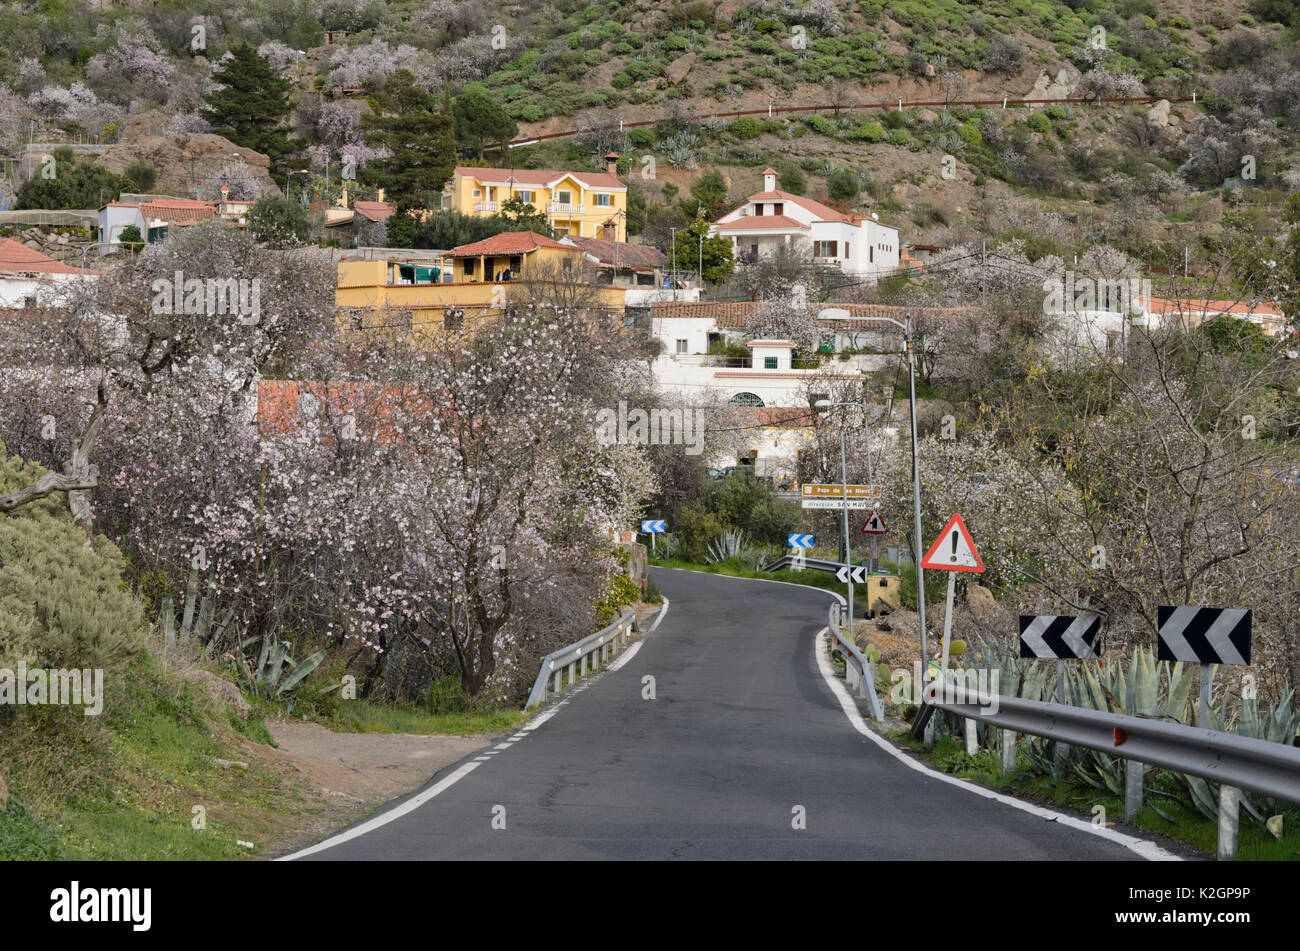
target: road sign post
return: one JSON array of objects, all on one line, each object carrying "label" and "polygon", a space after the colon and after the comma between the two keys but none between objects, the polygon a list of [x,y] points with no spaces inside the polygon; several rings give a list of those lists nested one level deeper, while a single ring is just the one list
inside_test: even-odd
[{"label": "road sign post", "polygon": [[641,532],[650,534],[652,541],[652,555],[655,551],[655,538],[658,533],[662,533],[666,531],[666,522],[663,520],[656,520],[648,519],[641,522]]},{"label": "road sign post", "polygon": [[[946,612],[940,662],[937,675],[941,681],[945,680],[950,651],[951,627],[955,589],[956,571],[983,573],[985,569],[972,538],[959,513],[954,513],[918,565],[918,573],[924,569],[950,571],[946,602]],[[913,735],[919,737],[924,730],[929,740],[933,708],[923,700],[913,725]],[[923,671],[929,672],[929,658],[922,654]],[[924,629],[922,629],[922,639],[924,648]],[[918,591],[918,595],[923,598],[923,592]]]}]

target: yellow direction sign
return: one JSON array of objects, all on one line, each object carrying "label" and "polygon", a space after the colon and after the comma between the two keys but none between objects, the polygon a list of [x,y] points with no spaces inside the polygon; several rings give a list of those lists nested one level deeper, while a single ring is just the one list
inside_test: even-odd
[{"label": "yellow direction sign", "polygon": [[861,485],[851,484],[846,487],[842,484],[801,484],[802,507],[806,509],[871,509],[878,505],[881,487],[874,485]]}]

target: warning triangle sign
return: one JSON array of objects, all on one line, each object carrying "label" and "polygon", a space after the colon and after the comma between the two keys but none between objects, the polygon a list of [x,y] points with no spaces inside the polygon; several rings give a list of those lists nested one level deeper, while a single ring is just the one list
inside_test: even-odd
[{"label": "warning triangle sign", "polygon": [[972,538],[960,515],[955,512],[921,562],[922,568],[931,569],[983,573],[985,568],[976,549]]},{"label": "warning triangle sign", "polygon": [[864,523],[861,529],[862,533],[871,534],[887,534],[887,529],[878,509],[873,509]]}]

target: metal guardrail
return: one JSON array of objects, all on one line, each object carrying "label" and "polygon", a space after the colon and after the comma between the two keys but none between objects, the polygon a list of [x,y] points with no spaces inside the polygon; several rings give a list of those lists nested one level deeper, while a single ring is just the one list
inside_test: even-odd
[{"label": "metal guardrail", "polygon": [[562,692],[565,682],[572,685],[579,676],[585,676],[590,665],[593,670],[612,659],[614,650],[626,645],[636,621],[636,612],[629,610],[620,618],[601,630],[575,643],[551,653],[541,660],[539,673],[525,706],[528,710],[546,699],[548,682],[553,682],[553,692]]},{"label": "metal guardrail", "polygon": [[958,699],[944,696],[954,692],[952,682],[941,692],[937,681],[926,686],[926,701],[936,708],[1011,731],[1030,734],[1176,772],[1198,776],[1217,783],[1300,804],[1300,749],[1288,745],[1149,718],[998,695],[996,713],[978,698]]},{"label": "metal guardrail", "polygon": [[856,697],[868,699],[872,716],[879,724],[884,722],[883,708],[876,691],[875,680],[875,665],[864,656],[850,637],[846,638],[841,630],[843,606],[838,600],[831,603],[828,614],[828,629],[834,642],[845,655],[845,669],[846,683],[854,690]]}]

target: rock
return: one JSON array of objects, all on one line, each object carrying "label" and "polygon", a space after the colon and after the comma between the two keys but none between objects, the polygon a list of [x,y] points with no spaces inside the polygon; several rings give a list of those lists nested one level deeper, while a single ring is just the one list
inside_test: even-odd
[{"label": "rock", "polygon": [[938,118],[938,114],[932,110],[924,108],[921,108],[917,114],[919,119],[926,122],[935,122]]},{"label": "rock", "polygon": [[230,760],[215,757],[214,761],[219,767],[226,769],[238,767],[239,768],[248,769],[250,765],[246,762]]},{"label": "rock", "polygon": [[977,624],[992,629],[1007,629],[1011,619],[1009,613],[998,603],[989,589],[977,584],[970,584],[967,589],[966,598],[966,607]]},{"label": "rock", "polygon": [[665,77],[670,85],[676,85],[683,81],[696,63],[696,54],[688,53],[669,64],[665,71]]},{"label": "rock", "polygon": [[269,157],[259,152],[238,146],[224,137],[213,134],[184,134],[168,138],[164,133],[171,117],[158,109],[132,115],[123,131],[119,142],[101,156],[100,163],[120,175],[134,161],[143,160],[153,165],[159,175],[153,192],[185,198],[196,196],[204,200],[215,200],[217,196],[211,180],[229,165],[241,166],[260,194],[280,194],[269,173]]},{"label": "rock", "polygon": [[232,683],[206,670],[194,670],[185,674],[186,678],[201,684],[214,699],[228,705],[242,718],[246,718],[251,709],[250,705],[238,688]]},{"label": "rock", "polygon": [[1155,104],[1148,112],[1148,120],[1157,125],[1164,126],[1169,125],[1171,105],[1170,101],[1162,99]]},{"label": "rock", "polygon": [[648,571],[648,558],[646,546],[637,542],[621,543],[619,547],[627,551],[628,555],[627,576],[636,583],[643,594],[647,593],[649,580]]}]

